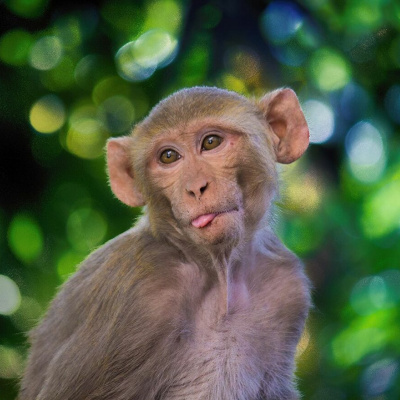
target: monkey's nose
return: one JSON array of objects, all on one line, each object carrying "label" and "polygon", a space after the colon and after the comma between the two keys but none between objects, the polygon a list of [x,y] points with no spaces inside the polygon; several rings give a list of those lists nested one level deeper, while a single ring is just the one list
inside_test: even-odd
[{"label": "monkey's nose", "polygon": [[210,184],[206,181],[196,181],[187,184],[186,189],[187,193],[192,197],[194,197],[198,200],[199,200],[206,190]]}]

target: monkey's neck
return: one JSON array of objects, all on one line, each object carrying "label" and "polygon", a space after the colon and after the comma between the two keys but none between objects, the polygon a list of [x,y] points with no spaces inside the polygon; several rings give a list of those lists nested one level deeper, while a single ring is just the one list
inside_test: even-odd
[{"label": "monkey's neck", "polygon": [[216,268],[219,269],[217,285],[222,297],[224,298],[224,311],[227,316],[246,305],[249,300],[248,284],[249,280],[249,275],[253,267],[255,257],[253,253],[253,247],[251,242],[246,245],[241,246],[239,251],[231,253],[230,258],[220,261]]},{"label": "monkey's neck", "polygon": [[179,250],[190,265],[196,266],[201,274],[207,278],[205,279],[218,294],[219,304],[219,311],[222,316],[227,316],[233,313],[249,300],[248,287],[249,275],[252,271],[255,258],[253,242],[248,241],[239,244],[232,249],[221,248],[212,250],[179,244]]}]

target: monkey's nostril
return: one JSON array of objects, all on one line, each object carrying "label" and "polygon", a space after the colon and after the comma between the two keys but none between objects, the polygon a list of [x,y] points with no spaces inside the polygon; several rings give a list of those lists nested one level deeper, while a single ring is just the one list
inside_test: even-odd
[{"label": "monkey's nostril", "polygon": [[208,186],[208,183],[207,183],[202,187],[200,188],[200,192],[202,195]]}]

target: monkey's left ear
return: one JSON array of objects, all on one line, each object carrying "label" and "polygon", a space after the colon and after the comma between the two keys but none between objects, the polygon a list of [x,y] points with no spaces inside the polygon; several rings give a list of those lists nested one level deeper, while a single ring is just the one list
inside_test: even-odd
[{"label": "monkey's left ear", "polygon": [[309,142],[309,133],[308,126],[296,95],[293,90],[285,88],[276,90],[266,95],[260,100],[259,105],[262,110],[267,121],[272,129],[272,137],[276,154],[276,158],[279,163],[287,164],[296,160],[304,153],[308,146]]},{"label": "monkey's left ear", "polygon": [[130,136],[109,139],[107,143],[107,157],[108,171],[111,188],[113,192],[119,200],[128,205],[134,207],[138,207],[145,204],[142,194],[137,186],[133,172],[130,150],[132,144],[132,140]]}]

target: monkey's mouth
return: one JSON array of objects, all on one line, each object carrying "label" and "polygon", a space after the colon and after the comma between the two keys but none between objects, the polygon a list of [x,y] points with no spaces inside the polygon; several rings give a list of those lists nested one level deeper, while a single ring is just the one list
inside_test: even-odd
[{"label": "monkey's mouth", "polygon": [[235,207],[234,209],[226,210],[213,213],[205,214],[201,215],[192,220],[190,224],[196,228],[203,228],[209,225],[217,216],[233,212],[238,211]]}]

